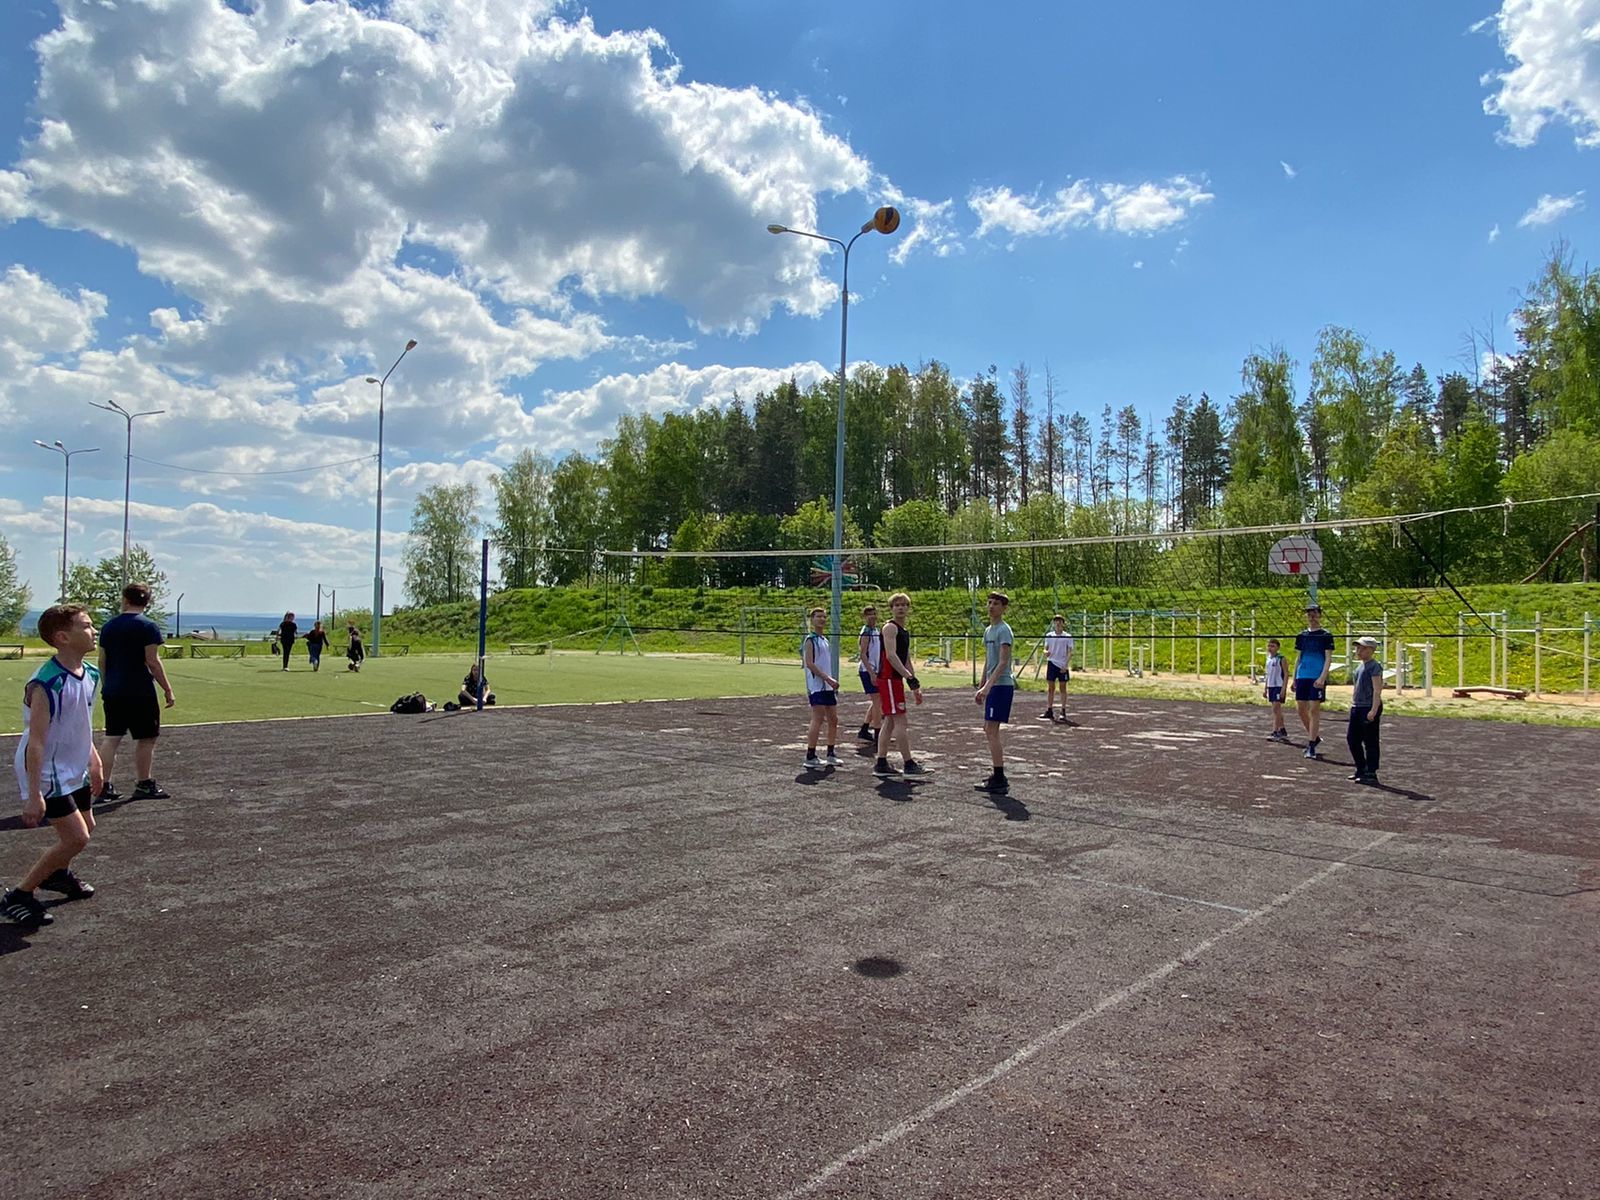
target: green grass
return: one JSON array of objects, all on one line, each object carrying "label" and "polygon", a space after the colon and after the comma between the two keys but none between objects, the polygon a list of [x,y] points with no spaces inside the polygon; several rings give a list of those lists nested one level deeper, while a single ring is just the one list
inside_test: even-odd
[{"label": "green grass", "polygon": [[[471,659],[461,654],[412,654],[402,657],[369,660],[360,674],[347,672],[343,660],[327,660],[322,671],[313,673],[299,654],[287,674],[268,658],[173,660],[164,664],[179,701],[163,718],[168,725],[386,712],[396,696],[419,690],[438,703],[454,699]],[[547,703],[612,702],[646,699],[690,699],[737,695],[800,694],[801,668],[796,664],[741,664],[725,658],[562,653],[551,656],[506,656],[491,658],[488,674],[499,703],[509,705]],[[21,732],[21,688],[41,660],[0,661],[0,689],[17,701],[0,709],[0,734]],[[938,683],[965,683],[966,675],[952,672]]]},{"label": "green grass", "polygon": [[[330,659],[322,672],[312,673],[300,654],[287,674],[268,658],[172,660],[165,664],[179,703],[163,717],[169,725],[380,713],[400,694],[420,690],[437,703],[454,698],[471,659],[466,654],[415,654],[369,661],[359,675],[347,672],[341,659]],[[740,663],[724,657],[565,652],[553,655],[492,657],[488,674],[501,705],[612,702],[648,699],[703,699],[735,695],[800,695],[801,675],[798,663]],[[1387,700],[1391,711],[1412,715],[1461,717],[1522,723],[1600,727],[1600,705],[1552,702],[1449,701],[1447,686],[1439,686],[1432,702],[1416,694]],[[1076,672],[1072,694],[1260,705],[1260,689],[1243,681],[1231,682],[1166,676],[1136,680],[1121,673]],[[19,702],[0,708],[0,735],[21,732],[21,686],[41,662],[36,658],[0,662],[0,690]],[[921,667],[922,680],[929,688],[969,688],[971,668],[959,662],[951,669]],[[849,722],[864,700],[847,669],[842,699]],[[1044,691],[1030,668],[1019,682],[1027,692]],[[1348,691],[1335,687],[1329,708],[1340,711]],[[1020,719],[1026,719],[1028,700],[1018,699]]]}]

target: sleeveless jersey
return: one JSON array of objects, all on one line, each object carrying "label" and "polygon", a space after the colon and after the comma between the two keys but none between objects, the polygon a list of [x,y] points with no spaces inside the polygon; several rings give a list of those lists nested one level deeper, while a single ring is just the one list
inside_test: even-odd
[{"label": "sleeveless jersey", "polygon": [[28,784],[25,758],[30,739],[29,725],[31,717],[28,705],[36,688],[43,689],[50,705],[50,722],[45,737],[45,750],[41,776],[41,791],[46,797],[67,795],[88,784],[89,762],[93,748],[92,725],[93,706],[100,679],[100,671],[85,661],[81,675],[73,675],[53,657],[36,671],[24,688],[23,723],[24,733],[15,753],[14,764],[22,799],[27,800]]}]

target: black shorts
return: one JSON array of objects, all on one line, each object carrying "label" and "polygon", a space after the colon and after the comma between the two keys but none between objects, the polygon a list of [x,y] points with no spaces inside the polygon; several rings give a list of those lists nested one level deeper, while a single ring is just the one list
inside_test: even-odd
[{"label": "black shorts", "polygon": [[1293,682],[1294,697],[1297,702],[1323,702],[1325,698],[1325,689],[1317,687],[1315,679],[1303,679],[1297,678]]},{"label": "black shorts", "polygon": [[130,734],[136,741],[158,738],[160,729],[160,705],[153,690],[148,696],[134,697],[122,697],[104,696],[103,701],[106,737],[120,737]]},{"label": "black shorts", "polygon": [[1047,682],[1061,681],[1066,682],[1070,681],[1070,673],[1069,669],[1047,661],[1046,668],[1046,674]]},{"label": "black shorts", "polygon": [[49,796],[45,798],[45,819],[56,819],[69,816],[75,811],[82,812],[90,810],[92,803],[91,787],[86,785],[73,792],[63,795]]}]

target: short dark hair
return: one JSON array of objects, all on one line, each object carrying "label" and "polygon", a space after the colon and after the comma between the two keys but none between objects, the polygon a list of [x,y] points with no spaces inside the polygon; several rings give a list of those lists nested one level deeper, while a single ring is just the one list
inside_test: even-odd
[{"label": "short dark hair", "polygon": [[77,604],[59,604],[46,609],[41,615],[38,621],[38,634],[41,640],[54,647],[54,638],[69,629],[78,615],[88,612],[85,606]]},{"label": "short dark hair", "polygon": [[991,591],[988,595],[987,600],[997,600],[1005,606],[1009,606],[1009,598],[1005,593],[998,591]]},{"label": "short dark hair", "polygon": [[146,608],[152,603],[152,590],[147,584],[136,582],[125,585],[121,592],[121,597],[124,603],[141,609]]}]

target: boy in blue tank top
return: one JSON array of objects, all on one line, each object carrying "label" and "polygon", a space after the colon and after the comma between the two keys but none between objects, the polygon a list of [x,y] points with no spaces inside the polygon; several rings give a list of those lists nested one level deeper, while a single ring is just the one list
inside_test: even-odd
[{"label": "boy in blue tank top", "polygon": [[0,895],[0,916],[25,927],[51,924],[54,918],[33,893],[41,887],[73,899],[87,899],[95,891],[72,871],[70,863],[88,845],[95,821],[91,811],[92,797],[105,785],[102,765],[93,741],[92,712],[101,673],[84,659],[96,649],[96,629],[87,611],[80,605],[57,605],[45,610],[38,622],[39,637],[56,651],[24,686],[24,733],[13,761],[23,803],[22,823],[30,828],[47,819],[55,831],[57,843],[42,854],[16,886]]}]

